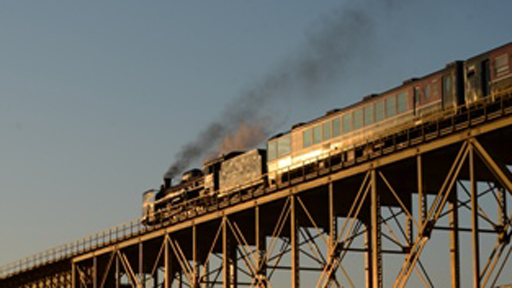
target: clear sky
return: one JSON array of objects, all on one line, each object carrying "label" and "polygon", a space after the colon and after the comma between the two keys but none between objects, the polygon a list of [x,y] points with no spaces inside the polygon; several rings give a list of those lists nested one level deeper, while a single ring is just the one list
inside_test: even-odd
[{"label": "clear sky", "polygon": [[[0,265],[138,217],[141,210],[141,192],[157,186],[183,146],[194,141],[211,123],[225,118],[250,91],[260,90],[267,80],[293,68],[304,59],[322,59],[323,50],[314,43],[325,41],[325,36],[343,40],[344,58],[331,60],[341,68],[333,70],[333,79],[322,79],[322,85],[304,93],[307,84],[292,82],[282,92],[287,97],[269,94],[274,101],[263,102],[257,114],[261,118],[277,115],[270,126],[273,133],[288,130],[292,124],[318,117],[328,110],[350,104],[369,94],[389,89],[412,77],[428,74],[455,60],[461,60],[512,41],[512,0],[478,1],[417,1],[395,0],[333,1],[290,0],[228,1],[112,1],[2,0],[0,6]],[[351,18],[350,10],[358,13],[358,21],[348,24],[342,21],[341,34],[325,32],[342,17]]]}]

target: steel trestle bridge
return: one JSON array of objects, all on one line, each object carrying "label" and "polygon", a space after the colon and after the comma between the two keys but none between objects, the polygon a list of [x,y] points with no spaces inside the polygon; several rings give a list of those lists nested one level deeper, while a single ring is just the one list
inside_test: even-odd
[{"label": "steel trestle bridge", "polygon": [[[510,269],[512,215],[509,206],[512,201],[512,175],[506,165],[512,164],[512,91],[497,95],[492,95],[468,107],[463,107],[457,115],[444,114],[433,120],[394,131],[354,148],[356,158],[349,161],[335,154],[303,166],[315,168],[294,172],[294,177],[272,186],[243,192],[237,191],[199,208],[194,202],[185,203],[180,213],[161,223],[147,227],[137,220],[4,266],[0,267],[0,287],[258,287],[427,287],[450,286],[497,287]],[[436,277],[442,270],[446,278],[440,282]]]}]

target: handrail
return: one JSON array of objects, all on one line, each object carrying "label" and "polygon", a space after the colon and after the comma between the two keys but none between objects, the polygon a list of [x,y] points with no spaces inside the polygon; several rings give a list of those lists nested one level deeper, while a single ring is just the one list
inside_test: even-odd
[{"label": "handrail", "polygon": [[58,262],[87,252],[128,238],[143,234],[152,229],[145,226],[137,219],[116,226],[109,229],[102,230],[94,234],[81,238],[33,255],[23,258],[20,260],[0,266],[0,280],[22,272],[39,267],[45,264]]},{"label": "handrail", "polygon": [[[144,234],[174,223],[169,219],[152,226],[148,226],[142,223],[140,218],[113,227],[82,238],[21,259],[17,261],[0,266],[0,279],[4,279],[9,277],[44,265],[61,261],[86,253],[89,251],[110,245],[114,243]],[[475,108],[480,108],[484,112],[485,120],[487,120],[489,106],[499,104],[500,108],[496,112],[500,112],[500,116],[506,115],[505,110],[512,107],[512,88],[497,94],[492,94],[468,106],[459,106],[456,111],[463,111],[456,114],[448,115],[447,111],[441,111],[436,119],[446,119],[446,117],[456,117],[467,116],[469,123],[468,127],[472,127],[472,118],[471,113],[477,111]],[[329,158],[329,172],[333,172],[331,164],[332,158],[336,157],[345,151],[336,151],[335,153],[324,155],[308,160],[303,163],[303,168],[309,165],[316,165],[316,178],[320,175],[319,170],[321,162]],[[381,139],[396,135],[414,128],[418,125],[406,125],[401,127],[402,130],[392,134],[381,136]],[[221,198],[214,201],[208,209],[213,208],[220,209],[219,202],[225,200]],[[284,171],[290,172],[294,170],[289,166],[273,172],[275,176]],[[181,204],[186,207],[201,199],[194,199]],[[364,148],[370,142],[374,142],[380,139],[370,139],[359,147]],[[351,166],[360,162],[356,158],[351,165],[347,165],[341,160],[342,167]],[[306,176],[306,171],[303,169],[302,181],[308,180]],[[396,151],[398,143],[394,142],[395,148],[391,151]],[[268,187],[266,192],[273,191],[272,187]],[[286,184],[291,185],[289,179]],[[509,103],[504,102],[509,99]],[[510,105],[505,108],[505,104]],[[356,149],[356,147],[350,149]]]}]

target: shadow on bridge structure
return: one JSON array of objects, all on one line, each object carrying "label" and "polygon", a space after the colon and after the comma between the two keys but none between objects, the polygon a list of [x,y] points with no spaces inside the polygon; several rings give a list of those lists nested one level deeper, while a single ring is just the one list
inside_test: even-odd
[{"label": "shadow on bridge structure", "polygon": [[443,115],[435,120],[402,129],[354,148],[356,152],[371,149],[352,160],[332,161],[337,155],[313,163],[316,169],[295,173],[296,177],[266,188],[241,194],[236,193],[201,209],[186,209],[180,214],[162,223],[146,227],[137,221],[114,228],[18,262],[1,267],[0,287],[315,287],[492,287],[512,281],[509,259],[511,252],[512,216],[508,207],[512,201],[512,175],[507,165],[512,164],[512,94],[508,93],[483,100],[455,115]]}]

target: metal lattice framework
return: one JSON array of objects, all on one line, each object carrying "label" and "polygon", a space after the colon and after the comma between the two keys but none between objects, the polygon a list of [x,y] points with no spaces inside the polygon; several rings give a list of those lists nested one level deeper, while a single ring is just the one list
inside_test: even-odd
[{"label": "metal lattice framework", "polygon": [[509,93],[492,101],[483,101],[460,114],[444,117],[437,121],[398,132],[385,137],[381,145],[375,145],[379,140],[372,141],[373,152],[360,154],[355,160],[332,165],[324,160],[314,163],[315,169],[303,173],[293,180],[244,195],[236,195],[227,201],[215,203],[201,211],[184,209],[180,216],[152,227],[132,227],[130,233],[110,241],[99,242],[67,257],[58,258],[45,264],[10,273],[0,280],[1,287],[300,287],[408,287],[445,287],[450,280],[452,287],[496,287],[502,280],[512,282],[505,271],[510,270],[509,258],[511,253],[512,217],[508,208],[512,199],[512,175],[507,167],[512,161],[509,145],[512,141],[512,101]]}]

